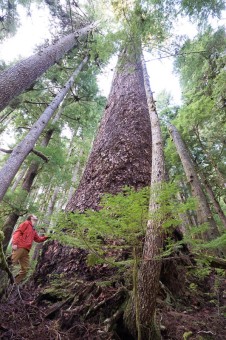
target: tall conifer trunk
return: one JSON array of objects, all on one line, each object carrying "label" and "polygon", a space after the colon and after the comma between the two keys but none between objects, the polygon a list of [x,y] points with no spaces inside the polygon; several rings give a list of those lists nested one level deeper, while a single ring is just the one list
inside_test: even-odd
[{"label": "tall conifer trunk", "polygon": [[78,38],[83,36],[89,33],[95,28],[96,24],[95,23],[87,26],[83,28],[79,29],[72,33],[60,39],[55,43],[42,51],[26,59],[19,62],[15,65],[4,71],[0,75],[0,111],[4,109],[9,103],[13,98],[22,93],[25,89],[29,88],[38,77],[39,77],[53,65],[57,62],[69,51],[79,42]]},{"label": "tall conifer trunk", "polygon": [[213,206],[221,221],[224,227],[226,228],[226,217],[222,209],[220,204],[217,199],[210,184],[207,179],[203,173],[199,172],[199,176],[201,179],[207,193],[209,197],[211,202],[212,202]]},{"label": "tall conifer trunk", "polygon": [[201,224],[205,223],[209,223],[210,227],[209,231],[205,232],[203,236],[206,240],[211,240],[219,236],[219,232],[216,224],[213,218],[205,195],[202,189],[200,181],[196,172],[195,167],[190,156],[188,151],[178,131],[174,126],[170,124],[169,127],[169,131],[175,144],[176,148],[181,160],[187,179],[191,186],[192,194],[198,201],[198,206],[197,213],[198,223]]},{"label": "tall conifer trunk", "polygon": [[[138,275],[138,294],[140,330],[141,339],[157,339],[158,335],[155,326],[155,309],[158,290],[161,267],[161,253],[163,245],[163,238],[162,221],[148,220],[147,229],[145,239],[141,266]],[[163,147],[163,143],[160,125],[152,93],[150,88],[149,81],[144,59],[142,56],[142,62],[145,88],[146,92],[149,111],[152,129],[152,161],[151,186],[155,191],[155,187],[157,184],[157,191],[161,190],[161,185],[165,180],[165,165]],[[153,196],[152,194],[149,206],[149,210],[152,214],[159,209],[159,205],[157,201],[158,192]]]},{"label": "tall conifer trunk", "polygon": [[106,193],[116,194],[125,186],[131,186],[137,189],[150,185],[151,175],[151,127],[144,86],[143,74],[140,59],[133,56],[129,58],[125,51],[120,56],[116,73],[113,82],[108,102],[106,106],[104,116],[102,120],[87,164],[80,183],[77,190],[68,203],[66,208],[68,211],[83,210],[88,208],[97,209],[101,194]]}]

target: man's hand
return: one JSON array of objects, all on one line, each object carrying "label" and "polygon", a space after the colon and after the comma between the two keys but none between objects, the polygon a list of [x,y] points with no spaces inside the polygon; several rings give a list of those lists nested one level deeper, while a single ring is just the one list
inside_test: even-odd
[{"label": "man's hand", "polygon": [[16,245],[12,245],[12,249],[15,250],[19,249],[18,248],[18,246]]}]

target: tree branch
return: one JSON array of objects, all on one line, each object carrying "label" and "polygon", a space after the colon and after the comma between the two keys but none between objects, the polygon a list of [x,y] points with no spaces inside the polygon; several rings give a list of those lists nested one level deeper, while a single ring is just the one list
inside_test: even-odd
[{"label": "tree branch", "polygon": [[[50,161],[49,160],[49,158],[39,151],[38,151],[34,149],[32,149],[31,152],[32,152],[36,155],[41,158],[46,162]],[[11,149],[5,150],[7,149],[0,148],[0,152],[1,151],[5,153],[9,153],[8,154],[12,153],[13,150]]]},{"label": "tree branch", "polygon": [[0,147],[0,151],[5,152],[3,153],[8,153],[8,154],[12,153],[13,150],[9,149],[8,150],[1,148]]},{"label": "tree branch", "polygon": [[32,149],[31,152],[33,152],[33,153],[41,158],[46,162],[50,161],[49,160],[49,158],[39,151],[38,151],[34,149]]}]

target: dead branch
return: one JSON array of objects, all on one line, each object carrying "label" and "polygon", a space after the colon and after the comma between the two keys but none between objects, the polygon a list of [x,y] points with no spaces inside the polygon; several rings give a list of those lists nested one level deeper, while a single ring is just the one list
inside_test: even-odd
[{"label": "dead branch", "polygon": [[112,329],[116,322],[116,321],[120,319],[120,318],[123,314],[123,310],[118,310],[109,318],[105,319],[103,323],[104,323],[105,326],[104,329],[107,333],[108,332]]},{"label": "dead branch", "polygon": [[45,313],[45,318],[51,318],[55,314],[66,304],[74,299],[74,296],[72,296],[68,297],[66,300],[59,302],[57,302],[52,308],[51,307],[47,313],[46,315]]},{"label": "dead branch", "polygon": [[33,153],[41,158],[46,162],[50,161],[49,160],[49,158],[39,151],[38,151],[34,149],[32,149],[31,152],[33,152]]},{"label": "dead branch", "polygon": [[206,257],[209,262],[211,267],[215,268],[226,269],[226,260],[221,258],[213,257]]},{"label": "dead branch", "polygon": [[126,293],[127,291],[125,287],[121,287],[115,294],[110,297],[106,299],[105,299],[96,305],[91,307],[88,311],[84,317],[84,320],[93,313],[97,311],[99,308],[108,303],[110,303],[110,301],[117,297],[122,295]]},{"label": "dead branch", "polygon": [[13,150],[9,149],[8,150],[1,148],[0,147],[0,151],[5,152],[3,153],[8,153],[8,154],[12,153]]},{"label": "dead branch", "polygon": [[[41,158],[46,162],[50,161],[49,160],[49,158],[39,151],[38,151],[34,149],[32,149],[31,152],[32,152],[36,155]],[[11,149],[5,150],[7,149],[0,148],[0,152],[1,151],[5,153],[8,153],[9,154],[13,152],[13,150]]]}]

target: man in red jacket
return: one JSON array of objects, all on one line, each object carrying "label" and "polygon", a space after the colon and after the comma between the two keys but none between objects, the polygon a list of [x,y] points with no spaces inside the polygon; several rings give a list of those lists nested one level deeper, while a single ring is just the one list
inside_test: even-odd
[{"label": "man in red jacket", "polygon": [[12,263],[15,264],[19,262],[20,266],[20,271],[16,276],[14,281],[18,284],[25,278],[29,268],[29,252],[32,246],[33,241],[40,243],[45,241],[49,237],[45,236],[39,236],[34,228],[35,225],[38,219],[35,215],[29,215],[26,221],[20,224],[16,231],[14,233],[12,239],[12,250],[13,248],[12,257]]}]

